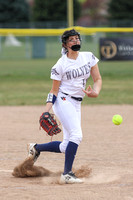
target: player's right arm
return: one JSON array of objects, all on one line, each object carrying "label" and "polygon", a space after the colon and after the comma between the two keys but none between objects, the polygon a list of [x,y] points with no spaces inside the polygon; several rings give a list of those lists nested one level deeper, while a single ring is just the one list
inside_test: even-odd
[{"label": "player's right arm", "polygon": [[[51,87],[50,93],[54,94],[56,97],[57,97],[59,89],[59,88],[61,81],[55,80],[53,80],[52,89]],[[44,112],[49,112],[51,109],[53,105],[53,103],[49,102],[47,102],[45,108]]]}]

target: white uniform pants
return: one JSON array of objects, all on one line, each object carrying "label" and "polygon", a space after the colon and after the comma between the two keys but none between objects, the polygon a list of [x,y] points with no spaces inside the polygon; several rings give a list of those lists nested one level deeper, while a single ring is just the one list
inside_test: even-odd
[{"label": "white uniform pants", "polygon": [[63,94],[64,93],[59,92],[55,103],[53,106],[53,110],[55,114],[60,121],[62,125],[63,131],[63,141],[60,145],[60,150],[61,152],[65,152],[67,146],[69,141],[73,142],[79,145],[82,139],[81,121],[81,102],[73,99],[67,95]]}]

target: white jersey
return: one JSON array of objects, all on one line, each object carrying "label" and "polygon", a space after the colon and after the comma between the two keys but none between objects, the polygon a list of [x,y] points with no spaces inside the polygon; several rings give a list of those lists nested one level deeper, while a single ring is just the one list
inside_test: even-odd
[{"label": "white jersey", "polygon": [[96,64],[99,60],[90,52],[79,52],[79,54],[76,60],[68,58],[66,54],[62,56],[52,68],[51,73],[51,79],[61,81],[61,83],[59,89],[60,92],[66,93],[72,96],[77,97],[81,97],[83,98],[85,94],[84,93],[81,89],[85,89],[87,80],[89,78],[90,74],[91,67],[95,66]]}]

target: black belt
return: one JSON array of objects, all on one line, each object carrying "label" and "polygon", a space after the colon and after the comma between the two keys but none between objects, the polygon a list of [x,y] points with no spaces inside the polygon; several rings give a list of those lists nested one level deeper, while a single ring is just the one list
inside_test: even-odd
[{"label": "black belt", "polygon": [[[70,96],[71,98],[77,100],[77,101],[81,101],[84,100],[80,97],[76,97]],[[68,95],[69,95],[69,94],[62,92],[63,94]]]}]

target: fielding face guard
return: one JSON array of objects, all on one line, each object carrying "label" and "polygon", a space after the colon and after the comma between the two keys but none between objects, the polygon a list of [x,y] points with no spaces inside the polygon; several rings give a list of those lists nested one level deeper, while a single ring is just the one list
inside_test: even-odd
[{"label": "fielding face guard", "polygon": [[[81,40],[80,33],[79,33],[73,29],[72,30],[66,31],[64,32],[61,38],[62,42],[62,43],[66,45],[67,41],[68,40],[70,36],[75,36],[76,34],[81,42]],[[75,45],[74,45],[70,48],[74,51],[79,51],[81,47],[81,45],[77,44]]]}]

